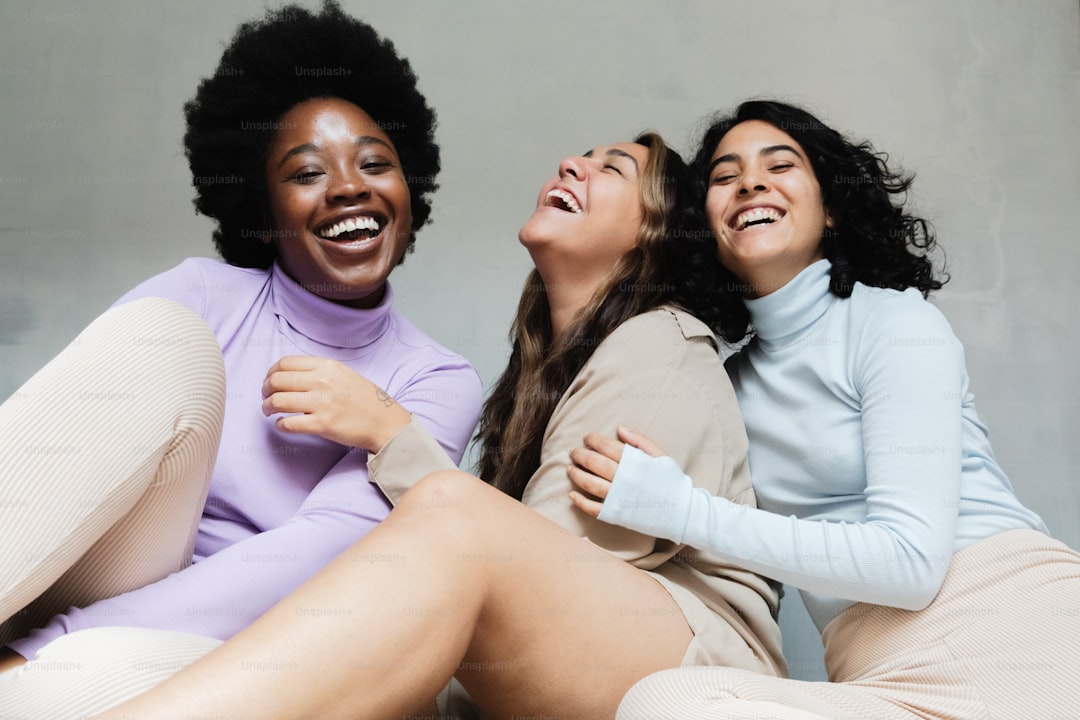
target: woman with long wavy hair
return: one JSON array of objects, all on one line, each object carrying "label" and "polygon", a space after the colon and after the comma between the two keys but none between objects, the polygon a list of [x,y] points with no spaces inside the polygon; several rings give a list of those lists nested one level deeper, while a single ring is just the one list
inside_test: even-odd
[{"label": "woman with long wavy hair", "polygon": [[[701,226],[697,187],[686,165],[654,134],[607,146],[562,161],[519,235],[537,267],[526,283],[512,335],[513,357],[485,407],[480,434],[484,442],[480,479],[455,470],[420,425],[406,422],[386,445],[374,441],[369,430],[357,430],[352,442],[373,451],[372,479],[411,477],[419,482],[381,483],[395,507],[386,520],[314,579],[232,640],[153,690],[101,717],[183,718],[204,714],[241,718],[397,718],[423,708],[453,677],[462,684],[485,717],[610,717],[629,686],[652,671],[687,664],[722,664],[771,675],[785,672],[776,622],[777,589],[756,575],[684,546],[599,523],[572,507],[566,455],[589,427],[631,417],[675,446],[679,461],[701,468],[723,466],[704,489],[740,503],[753,503],[745,461],[746,439],[712,331],[690,311],[719,324],[713,244]],[[286,374],[266,380],[267,403],[292,390]],[[359,415],[385,428],[375,403]],[[284,672],[245,672],[261,663]]]}]

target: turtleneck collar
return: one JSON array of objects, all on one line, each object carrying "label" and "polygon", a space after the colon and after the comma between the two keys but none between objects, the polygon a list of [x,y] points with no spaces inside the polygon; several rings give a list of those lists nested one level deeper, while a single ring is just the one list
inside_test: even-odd
[{"label": "turtleneck collar", "polygon": [[807,328],[823,315],[838,298],[829,291],[831,263],[827,258],[813,263],[805,268],[784,286],[764,297],[745,300],[756,335],[763,341],[778,342]]},{"label": "turtleneck collar", "polygon": [[344,349],[359,349],[373,343],[389,328],[393,296],[392,290],[388,282],[383,297],[378,306],[368,309],[357,309],[322,298],[306,290],[284,272],[276,262],[272,267],[271,288],[271,305],[276,316],[290,326],[293,331],[321,345]]}]

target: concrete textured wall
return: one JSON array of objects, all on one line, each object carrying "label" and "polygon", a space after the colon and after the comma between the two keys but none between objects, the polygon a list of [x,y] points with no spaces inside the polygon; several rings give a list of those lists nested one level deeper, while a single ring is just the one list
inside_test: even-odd
[{"label": "concrete textured wall", "polygon": [[[1080,152],[1080,6],[1071,0],[1019,4],[995,0],[848,0],[729,2],[706,0],[640,0],[513,2],[478,0],[448,2],[344,0],[345,9],[375,25],[410,58],[439,117],[444,166],[432,225],[420,234],[417,251],[392,277],[402,310],[437,339],[471,358],[489,384],[505,363],[507,329],[529,261],[515,236],[559,158],[651,128],[689,152],[707,114],[750,96],[769,95],[808,105],[831,124],[872,141],[918,175],[913,200],[935,222],[954,280],[935,297],[965,344],[974,391],[1001,461],[1023,501],[1042,514],[1056,536],[1080,548],[1080,442],[1080,388],[1076,269],[1080,263]],[[238,22],[262,12],[257,0],[22,2],[0,1],[0,398],[6,397],[125,289],[191,255],[213,255],[209,222],[193,214],[191,181],[180,148],[182,104],[210,70]],[[819,641],[794,591],[788,593],[783,622],[794,677],[822,678]]]}]

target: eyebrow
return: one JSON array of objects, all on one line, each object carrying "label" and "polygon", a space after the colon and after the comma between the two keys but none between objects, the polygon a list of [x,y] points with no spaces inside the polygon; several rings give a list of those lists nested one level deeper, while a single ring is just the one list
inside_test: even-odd
[{"label": "eyebrow", "polygon": [[[322,148],[314,143],[306,143],[294,147],[285,153],[278,165],[279,169],[290,158],[296,155],[311,152],[319,152]],[[392,148],[382,139],[372,136],[358,136],[354,141],[354,145],[358,147],[364,147],[375,144],[380,145],[392,150]]]},{"label": "eyebrow", "polygon": [[[615,156],[629,159],[633,164],[635,172],[639,172],[638,162],[634,156],[627,152],[617,148],[610,148],[605,151],[605,156]],[[590,159],[593,155],[592,149],[582,154],[582,156]]]},{"label": "eyebrow", "polygon": [[[764,147],[758,154],[762,156],[768,156],[783,151],[789,151],[803,159],[803,155],[798,150],[786,143]],[[742,157],[737,153],[728,153],[713,160],[707,168],[710,173],[719,163],[738,161]]]}]

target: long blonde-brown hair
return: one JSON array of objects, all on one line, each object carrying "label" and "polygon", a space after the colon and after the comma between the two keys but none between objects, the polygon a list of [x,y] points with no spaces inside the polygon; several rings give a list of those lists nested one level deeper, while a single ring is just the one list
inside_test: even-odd
[{"label": "long blonde-brown hair", "polygon": [[692,280],[707,266],[710,281],[717,251],[701,220],[700,188],[682,159],[656,133],[644,133],[633,141],[648,148],[648,157],[639,177],[643,216],[636,247],[618,260],[608,278],[560,336],[553,337],[547,291],[535,268],[527,278],[510,335],[512,352],[507,366],[484,406],[477,436],[483,443],[479,463],[479,477],[519,500],[539,464],[543,434],[558,401],[599,344],[622,322],[667,302],[688,306],[701,305],[696,300],[716,291]]}]

